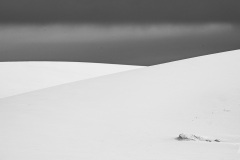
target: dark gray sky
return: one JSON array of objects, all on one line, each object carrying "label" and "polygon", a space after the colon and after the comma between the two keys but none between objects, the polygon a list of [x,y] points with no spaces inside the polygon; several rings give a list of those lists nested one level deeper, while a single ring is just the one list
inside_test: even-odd
[{"label": "dark gray sky", "polygon": [[181,23],[186,22],[228,22],[235,23],[240,21],[240,1],[236,0],[0,0],[0,23],[54,23],[56,22],[61,23],[65,22],[78,23],[121,23],[125,22],[130,23],[142,23],[177,22]]},{"label": "dark gray sky", "polygon": [[240,49],[240,1],[238,0],[0,0],[0,61],[68,61],[91,62],[120,64],[141,65],[151,65],[203,55],[232,50],[236,49]]},{"label": "dark gray sky", "polygon": [[119,25],[108,27],[83,25],[75,26],[64,26],[60,25],[50,26],[16,26],[0,28],[0,61],[68,61],[91,62],[119,64],[140,65],[152,65],[203,55],[232,50],[240,48],[240,29],[234,25],[226,24],[203,24],[191,25],[187,24],[177,25],[161,25],[143,26],[139,25],[129,26],[119,26]]}]

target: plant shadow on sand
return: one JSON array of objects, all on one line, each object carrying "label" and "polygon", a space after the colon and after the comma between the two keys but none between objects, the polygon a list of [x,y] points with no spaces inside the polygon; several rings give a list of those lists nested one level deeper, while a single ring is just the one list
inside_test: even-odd
[{"label": "plant shadow on sand", "polygon": [[198,136],[193,134],[179,134],[179,136],[175,138],[176,140],[181,141],[198,141],[213,142],[221,142],[221,140],[217,139],[212,139],[205,137]]}]

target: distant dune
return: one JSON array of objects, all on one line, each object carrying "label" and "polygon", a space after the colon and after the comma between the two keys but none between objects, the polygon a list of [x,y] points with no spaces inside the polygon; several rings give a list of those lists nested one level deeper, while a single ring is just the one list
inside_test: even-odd
[{"label": "distant dune", "polygon": [[141,66],[119,65],[107,64],[91,63],[69,62],[0,62],[0,73],[1,77],[0,84],[0,98],[11,96],[40,89],[62,84],[91,78],[124,71],[134,69],[141,68]]},{"label": "distant dune", "polygon": [[[239,158],[240,129],[239,125],[240,119],[240,50],[198,57],[139,69],[67,84],[6,98],[0,99],[0,158],[11,160],[43,160],[64,160],[68,159],[75,160],[83,159],[92,160],[153,160],[157,159],[182,160],[235,160]],[[193,134],[214,139],[220,139],[221,142],[187,141],[178,141],[174,139],[181,133]]]}]

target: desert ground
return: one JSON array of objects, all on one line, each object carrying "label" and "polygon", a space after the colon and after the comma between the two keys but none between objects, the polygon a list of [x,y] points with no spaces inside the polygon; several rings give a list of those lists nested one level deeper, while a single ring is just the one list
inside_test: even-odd
[{"label": "desert ground", "polygon": [[[240,156],[240,124],[240,50],[226,52],[192,58],[133,70],[65,84],[0,99],[0,159],[7,160],[77,160],[81,159],[90,160],[160,160],[238,160]],[[195,135],[209,139],[218,139],[219,141],[184,140],[180,141],[176,138],[181,134]]]}]

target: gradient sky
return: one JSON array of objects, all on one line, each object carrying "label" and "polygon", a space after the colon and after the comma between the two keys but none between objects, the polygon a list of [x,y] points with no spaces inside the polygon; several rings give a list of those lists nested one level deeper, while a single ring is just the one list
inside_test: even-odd
[{"label": "gradient sky", "polygon": [[0,61],[67,61],[90,62],[135,65],[153,65],[187,58],[231,50],[240,49],[240,8],[240,1],[234,0],[0,0]]}]

